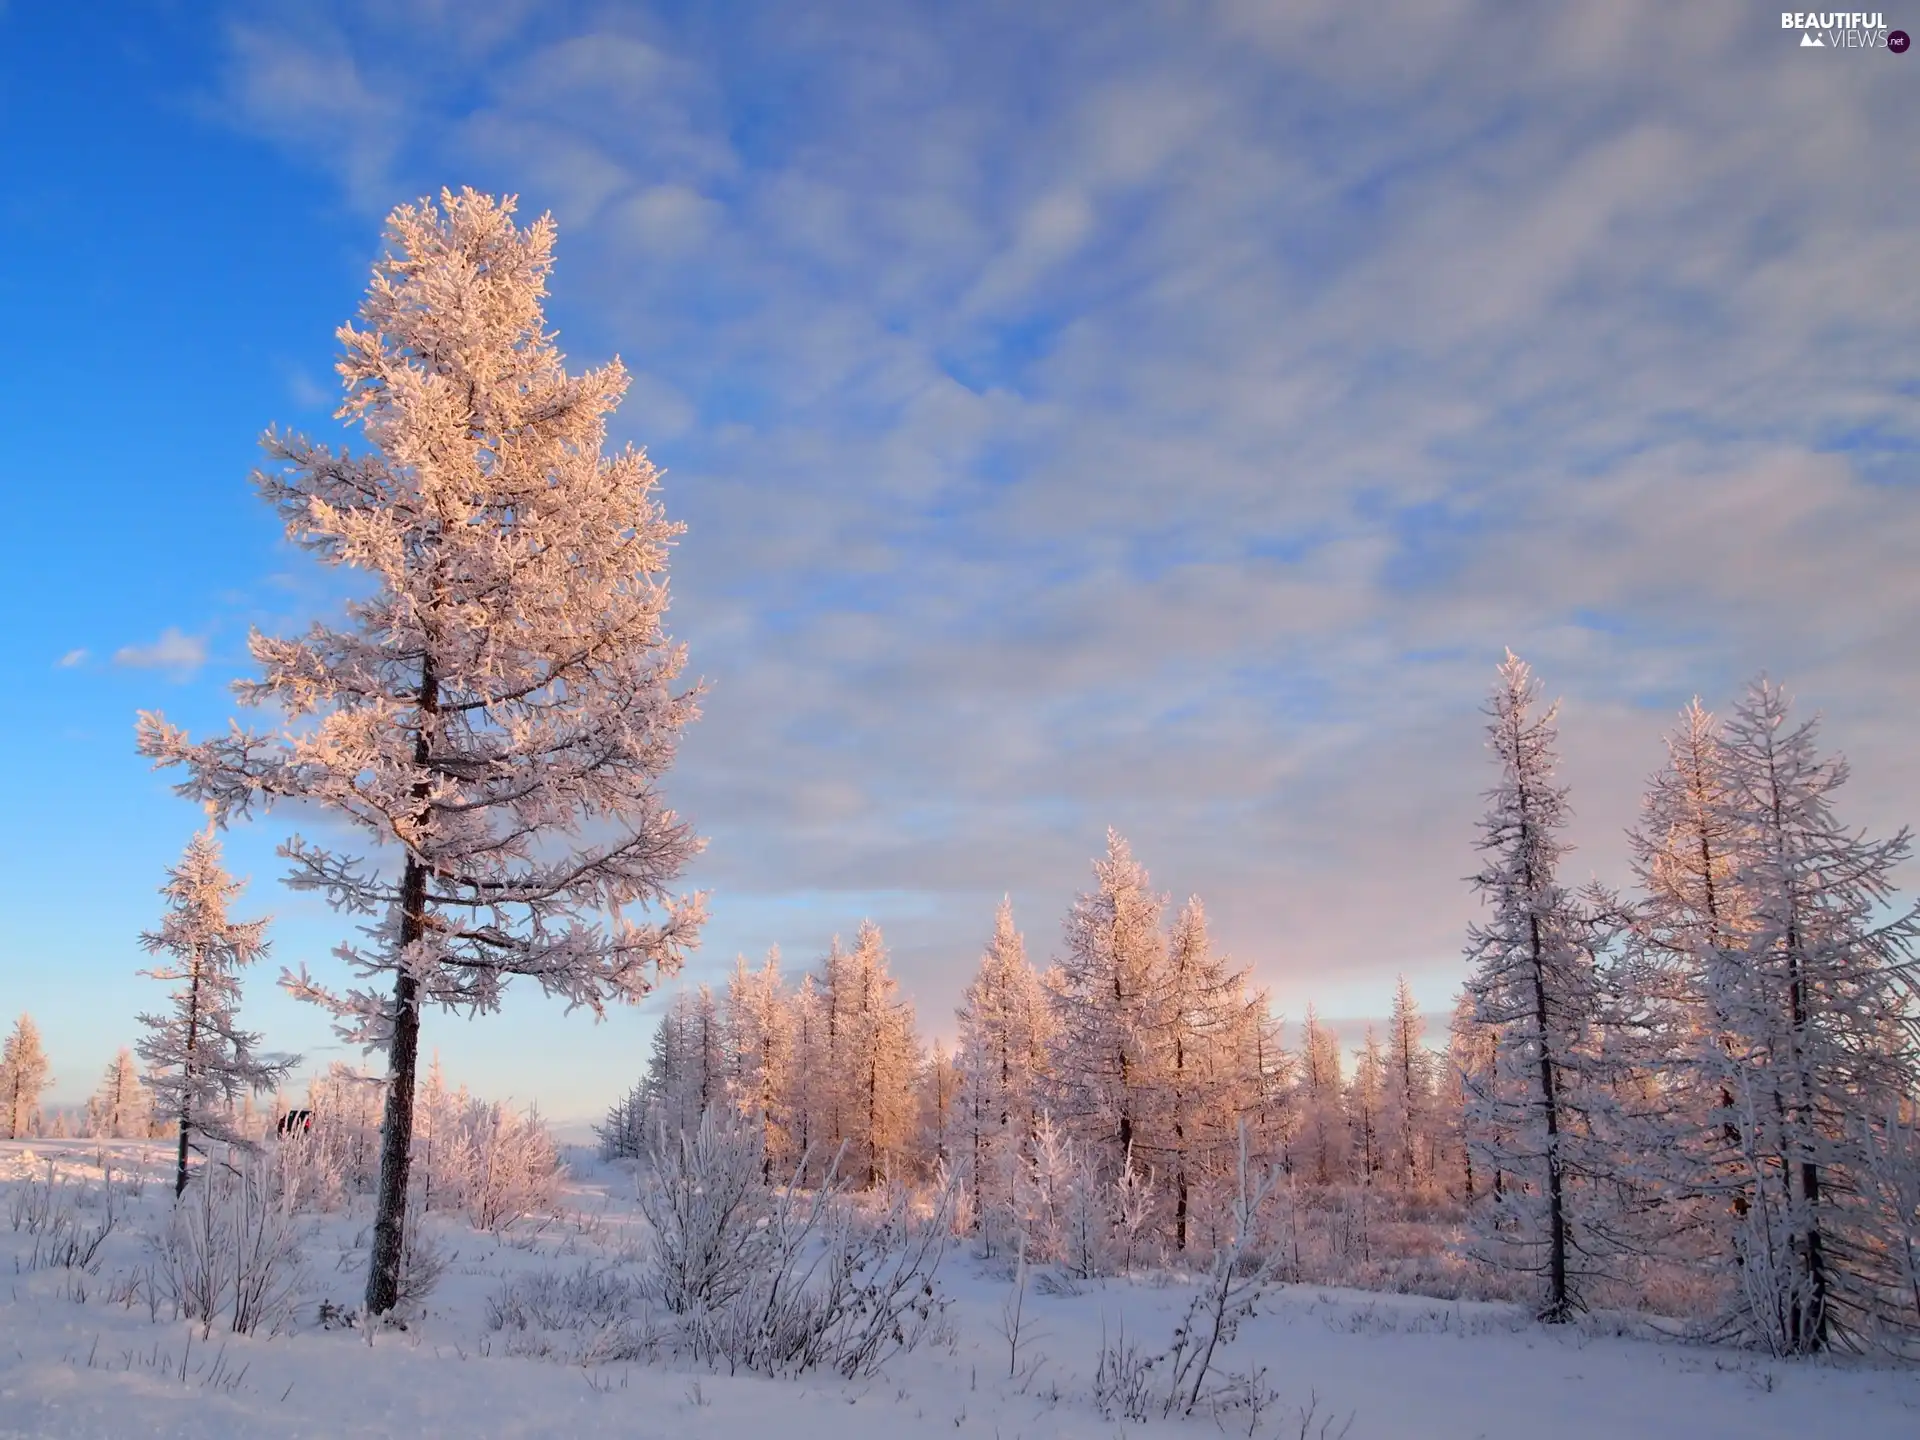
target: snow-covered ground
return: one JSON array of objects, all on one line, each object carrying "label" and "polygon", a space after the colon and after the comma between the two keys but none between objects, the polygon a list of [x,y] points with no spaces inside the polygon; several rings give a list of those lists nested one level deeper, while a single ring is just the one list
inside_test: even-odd
[{"label": "snow-covered ground", "polygon": [[[1278,1400],[1263,1412],[1141,1424],[1101,1417],[1089,1393],[1103,1334],[1164,1343],[1188,1294],[1185,1282],[1145,1278],[1031,1290],[1016,1376],[1000,1328],[1008,1278],[956,1250],[940,1272],[950,1303],[936,1338],[869,1381],[817,1375],[793,1382],[724,1375],[664,1358],[577,1363],[582,1334],[494,1326],[509,1286],[539,1275],[630,1274],[640,1225],[626,1176],[574,1151],[564,1217],[519,1223],[502,1237],[447,1225],[439,1234],[453,1260],[421,1317],[404,1332],[321,1327],[321,1302],[351,1308],[364,1281],[365,1213],[316,1217],[306,1224],[307,1275],[293,1330],[273,1336],[201,1335],[128,1290],[169,1198],[163,1144],[52,1140],[0,1144],[0,1242],[13,1273],[0,1324],[0,1436],[427,1437],[677,1435],[846,1440],[903,1436],[1108,1437],[1135,1432],[1285,1436],[1347,1434],[1351,1440],[1713,1437],[1872,1440],[1920,1436],[1920,1372],[1855,1362],[1784,1363],[1740,1352],[1606,1333],[1607,1325],[1543,1329],[1507,1307],[1288,1286],[1269,1293],[1232,1348],[1232,1367],[1263,1367]],[[99,1223],[103,1158],[117,1177],[116,1222],[93,1271],[31,1267],[35,1238],[8,1223],[25,1177],[55,1171],[88,1190],[75,1214]]]}]

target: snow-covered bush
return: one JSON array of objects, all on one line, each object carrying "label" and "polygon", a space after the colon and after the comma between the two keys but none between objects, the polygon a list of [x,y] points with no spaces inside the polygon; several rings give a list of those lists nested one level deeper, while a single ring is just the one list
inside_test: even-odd
[{"label": "snow-covered bush", "polygon": [[664,1123],[655,1123],[648,1147],[649,1167],[639,1189],[639,1204],[653,1231],[648,1256],[650,1274],[663,1305],[674,1314],[723,1309],[746,1288],[752,1269],[765,1261],[760,1228],[769,1207],[769,1193],[761,1182],[762,1160],[758,1130],[730,1110],[713,1106],[692,1131],[669,1131]]},{"label": "snow-covered bush", "polygon": [[339,1133],[334,1127],[317,1126],[310,1130],[297,1130],[286,1135],[268,1152],[277,1190],[289,1208],[302,1213],[330,1213],[343,1207],[351,1184],[346,1159],[336,1143]]},{"label": "snow-covered bush", "polygon": [[918,1212],[907,1192],[898,1192],[879,1216],[861,1214],[829,1172],[826,1182],[808,1194],[791,1184],[773,1192],[766,1220],[755,1230],[745,1286],[723,1306],[689,1312],[681,1327],[691,1352],[710,1363],[786,1377],[825,1368],[849,1378],[875,1375],[894,1354],[912,1350],[928,1336],[943,1307],[933,1283],[951,1231],[952,1191],[938,1195],[929,1211]]},{"label": "snow-covered bush", "polygon": [[918,1206],[909,1191],[895,1188],[877,1213],[862,1213],[836,1179],[837,1163],[828,1165],[823,1183],[808,1192],[799,1187],[808,1162],[803,1156],[789,1182],[773,1188],[762,1183],[760,1128],[716,1107],[689,1133],[656,1129],[640,1202],[655,1231],[647,1256],[646,1285],[676,1317],[681,1348],[705,1363],[785,1377],[824,1367],[850,1377],[875,1374],[890,1356],[921,1343],[942,1308],[933,1282],[952,1229],[953,1185],[936,1193],[931,1206]]},{"label": "snow-covered bush", "polygon": [[1277,1253],[1260,1245],[1260,1215],[1276,1188],[1277,1175],[1252,1173],[1244,1127],[1240,1136],[1235,1189],[1231,1203],[1232,1231],[1215,1247],[1210,1264],[1164,1350],[1149,1352],[1120,1329],[1110,1338],[1103,1332],[1093,1391],[1094,1402],[1106,1417],[1140,1420],[1192,1415],[1202,1408],[1216,1411],[1266,1403],[1269,1396],[1261,1371],[1227,1372],[1219,1366],[1220,1351],[1236,1337],[1240,1324],[1254,1314],[1256,1302],[1275,1277],[1281,1260]]},{"label": "snow-covered bush", "polygon": [[487,1328],[503,1334],[506,1353],[540,1358],[559,1357],[576,1364],[648,1358],[659,1345],[659,1333],[642,1287],[613,1270],[587,1263],[568,1273],[545,1271],[509,1276],[487,1301]]},{"label": "snow-covered bush", "polygon": [[430,1223],[422,1217],[417,1217],[407,1225],[402,1244],[395,1307],[396,1311],[413,1311],[421,1307],[437,1286],[454,1257],[441,1242]]},{"label": "snow-covered bush", "polygon": [[[33,1245],[20,1263],[25,1270],[76,1269],[92,1274],[98,1271],[102,1246],[116,1227],[115,1194],[110,1176],[97,1194],[86,1184],[75,1185],[62,1179],[49,1161],[44,1178],[30,1175],[14,1189],[8,1209],[12,1228],[33,1238]],[[99,1209],[104,1213],[92,1221],[83,1220],[79,1211]]]},{"label": "snow-covered bush", "polygon": [[289,1319],[306,1270],[295,1213],[274,1182],[275,1170],[265,1157],[230,1149],[224,1156],[212,1157],[196,1172],[151,1243],[154,1284],[178,1316],[198,1323],[205,1338],[221,1320],[236,1334],[279,1330]]}]

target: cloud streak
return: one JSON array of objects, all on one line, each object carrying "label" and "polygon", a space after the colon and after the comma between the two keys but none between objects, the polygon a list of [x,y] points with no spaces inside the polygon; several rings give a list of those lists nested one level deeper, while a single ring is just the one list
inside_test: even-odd
[{"label": "cloud streak", "polygon": [[168,626],[163,629],[157,640],[149,644],[122,646],[114,652],[113,663],[122,668],[165,670],[183,678],[191,675],[206,664],[207,648],[205,638],[186,634],[176,627]]}]

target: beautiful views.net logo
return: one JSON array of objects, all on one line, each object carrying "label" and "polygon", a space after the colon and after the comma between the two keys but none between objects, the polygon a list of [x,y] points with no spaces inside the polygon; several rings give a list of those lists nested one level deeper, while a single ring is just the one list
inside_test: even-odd
[{"label": "beautiful views.net logo", "polygon": [[1895,53],[1904,53],[1910,44],[1906,31],[1888,29],[1881,12],[1781,12],[1781,29],[1802,31],[1800,48],[1851,49],[1887,49]]}]

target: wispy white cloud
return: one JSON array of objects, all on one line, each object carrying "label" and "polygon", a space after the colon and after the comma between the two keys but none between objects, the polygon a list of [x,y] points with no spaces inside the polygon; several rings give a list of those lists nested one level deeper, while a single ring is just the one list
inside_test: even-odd
[{"label": "wispy white cloud", "polygon": [[304,409],[311,410],[330,408],[338,399],[337,393],[316,380],[306,371],[296,366],[288,366],[285,372],[287,394],[294,404]]},{"label": "wispy white cloud", "polygon": [[86,648],[74,648],[65,653],[56,663],[56,668],[76,668],[85,663],[89,657],[90,653]]},{"label": "wispy white cloud", "polygon": [[205,664],[207,657],[207,644],[203,637],[187,635],[176,627],[168,626],[163,629],[157,640],[149,644],[124,646],[115,651],[112,662],[120,667],[168,670],[182,676],[191,675]]}]

